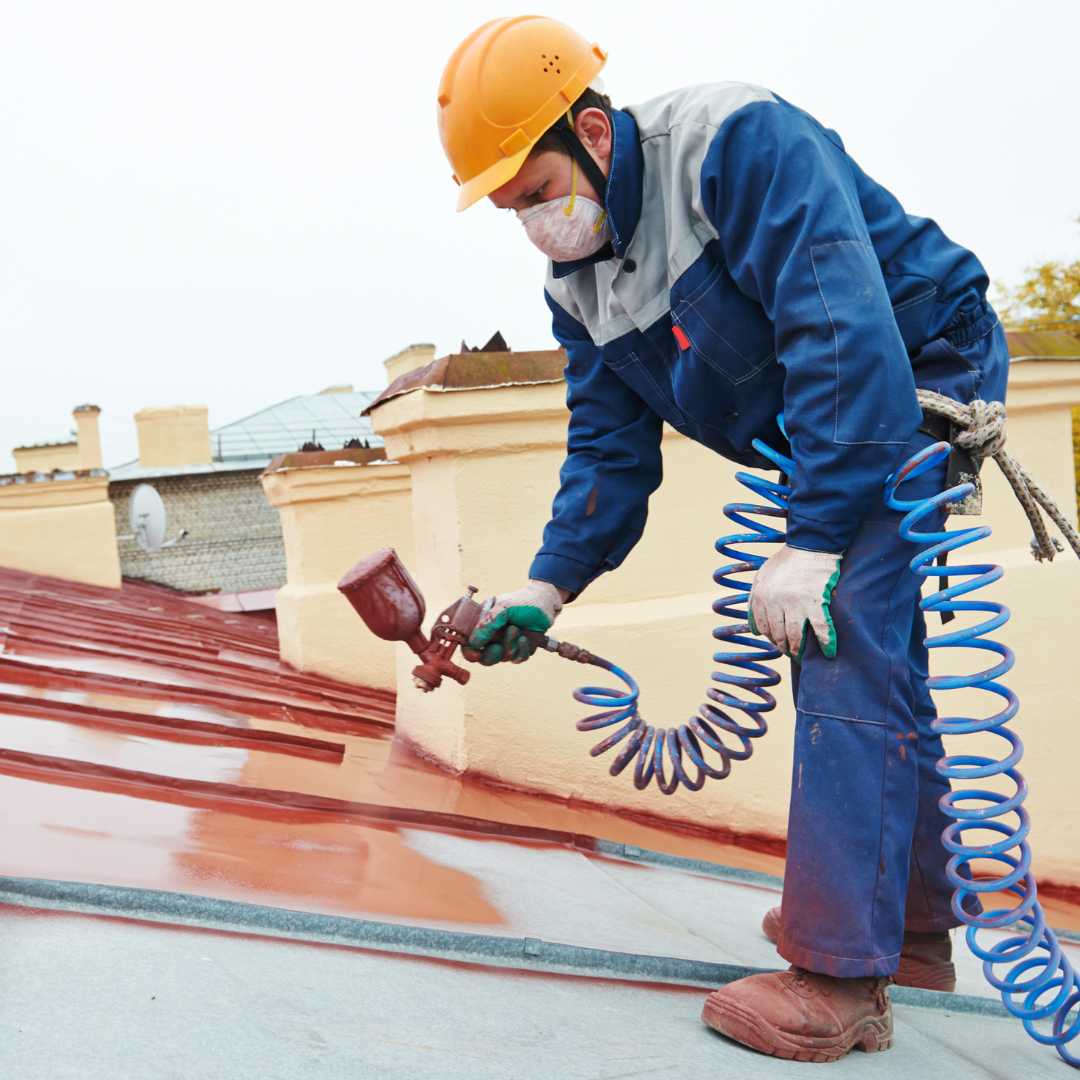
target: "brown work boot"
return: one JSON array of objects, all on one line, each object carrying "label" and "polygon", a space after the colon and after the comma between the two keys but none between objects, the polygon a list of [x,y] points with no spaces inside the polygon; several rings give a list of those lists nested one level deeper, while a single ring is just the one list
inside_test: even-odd
[{"label": "brown work boot", "polygon": [[947,930],[929,933],[905,932],[900,956],[899,967],[893,978],[897,985],[947,992],[954,992],[956,988],[956,969],[951,961],[952,949],[951,936]]},{"label": "brown work boot", "polygon": [[891,1048],[893,1033],[893,1017],[887,988],[892,979],[885,977],[839,979],[792,966],[788,971],[757,974],[726,985],[709,996],[703,1010],[702,1021],[722,1034],[769,1055],[800,1061],[823,1062],[839,1060],[854,1047],[869,1052]]},{"label": "brown work boot", "polygon": [[782,927],[781,918],[781,906],[777,906],[768,910],[762,922],[762,931],[769,940],[775,944],[778,943]]},{"label": "brown work boot", "polygon": [[[956,986],[956,970],[951,960],[952,950],[951,936],[947,930],[929,933],[905,932],[902,945],[898,970],[892,978],[896,985],[954,993]],[[781,930],[780,909],[779,905],[768,911],[763,920],[762,929],[766,937],[774,943],[778,942]]]}]

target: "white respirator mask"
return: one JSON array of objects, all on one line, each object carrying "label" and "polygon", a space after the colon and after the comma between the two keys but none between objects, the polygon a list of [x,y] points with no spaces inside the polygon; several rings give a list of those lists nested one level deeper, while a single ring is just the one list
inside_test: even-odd
[{"label": "white respirator mask", "polygon": [[576,159],[573,163],[572,194],[516,212],[530,239],[536,247],[555,262],[571,262],[589,257],[601,249],[612,238],[606,210],[596,201],[577,195],[578,165]]}]

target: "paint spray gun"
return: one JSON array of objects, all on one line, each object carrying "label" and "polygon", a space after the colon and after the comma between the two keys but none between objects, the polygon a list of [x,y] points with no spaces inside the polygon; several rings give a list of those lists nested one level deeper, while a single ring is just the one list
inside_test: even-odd
[{"label": "paint spray gun", "polygon": [[[421,629],[427,608],[423,596],[393,548],[385,548],[361,560],[338,582],[338,589],[349,601],[372,633],[387,641],[404,641],[421,661],[412,673],[414,685],[425,693],[440,687],[444,675],[463,685],[469,681],[470,673],[453,662],[452,657],[457,647],[467,645],[470,635],[495,602],[495,596],[489,597],[482,605],[473,599],[478,590],[474,587],[446,608],[435,620],[428,639]],[[586,650],[535,631],[521,631],[534,646],[575,661],[611,669],[610,664]]]},{"label": "paint spray gun", "polygon": [[[664,794],[672,794],[681,786],[696,792],[708,780],[728,777],[733,762],[749,759],[755,741],[767,732],[766,714],[777,706],[769,689],[780,682],[780,675],[766,663],[782,655],[770,642],[750,635],[747,607],[751,584],[740,576],[758,570],[766,557],[740,548],[743,544],[784,543],[785,533],[774,526],[775,519],[786,517],[791,487],[741,471],[735,478],[768,505],[741,502],[724,505],[724,513],[741,531],[717,539],[715,549],[731,561],[714,572],[713,581],[732,590],[712,603],[712,610],[729,621],[711,634],[724,651],[712,653],[720,669],[712,673],[706,701],[687,722],[667,728],[650,725],[639,712],[639,686],[626,670],[581,648],[534,631],[521,630],[535,648],[603,669],[621,680],[624,688],[584,686],[572,691],[576,702],[601,710],[576,722],[579,732],[604,732],[604,737],[589,751],[592,757],[615,751],[608,772],[617,776],[632,764],[633,786],[642,791],[654,780]],[[471,634],[494,605],[495,597],[479,604],[473,587],[436,617],[429,639],[421,630],[426,608],[422,595],[393,549],[386,548],[358,562],[337,585],[372,632],[384,640],[406,642],[421,660],[413,672],[414,685],[424,693],[439,687],[445,675],[464,685],[471,676],[451,659],[457,647],[467,645]],[[755,439],[754,448],[776,465],[784,476],[792,476],[796,462]]]},{"label": "paint spray gun", "polygon": [[[541,632],[521,630],[535,648],[608,671],[624,683],[623,690],[584,685],[573,692],[575,701],[601,710],[576,722],[579,732],[604,731],[606,736],[589,751],[593,757],[618,748],[608,772],[617,776],[632,763],[633,786],[642,791],[654,780],[664,794],[671,794],[680,786],[699,791],[707,778],[722,779],[728,775],[733,761],[751,757],[753,740],[765,734],[768,727],[762,714],[776,704],[765,688],[778,682],[780,677],[759,662],[759,656],[770,659],[781,654],[742,636],[748,629],[743,610],[731,610],[731,602],[746,603],[744,591],[716,602],[715,611],[736,616],[741,621],[714,634],[740,644],[754,644],[758,652],[715,657],[747,671],[713,673],[714,686],[707,691],[710,699],[689,722],[672,728],[653,727],[644,720],[638,708],[639,688],[632,676],[615,664],[567,642],[561,642]],[[414,686],[425,693],[440,687],[444,676],[466,685],[471,674],[452,661],[456,648],[467,645],[471,634],[494,604],[495,596],[478,604],[474,586],[437,616],[427,638],[421,629],[426,609],[422,594],[393,548],[384,549],[358,562],[337,585],[371,631],[386,641],[404,641],[421,661],[412,671]],[[743,724],[730,715],[729,708],[745,711],[751,723]],[[738,740],[738,747],[722,741],[725,734]],[[746,562],[735,565],[737,571],[753,565]],[[747,692],[760,701],[742,701]],[[705,751],[713,752],[714,761],[705,760]]]}]

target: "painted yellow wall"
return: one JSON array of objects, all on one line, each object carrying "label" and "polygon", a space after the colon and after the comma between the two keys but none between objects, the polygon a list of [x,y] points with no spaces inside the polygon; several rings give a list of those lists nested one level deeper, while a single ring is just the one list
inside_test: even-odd
[{"label": "painted yellow wall", "polygon": [[144,408],[135,414],[140,455],[140,465],[144,468],[212,463],[212,456],[206,406],[169,406]]},{"label": "painted yellow wall", "polygon": [[410,346],[384,361],[384,366],[387,372],[388,385],[402,375],[432,362],[435,358],[435,346],[428,344],[419,344]]},{"label": "painted yellow wall", "polygon": [[79,448],[76,442],[16,448],[12,450],[17,473],[46,472],[57,470],[69,471],[80,468]]},{"label": "painted yellow wall", "polygon": [[121,576],[113,508],[108,498],[108,477],[103,475],[65,480],[52,480],[0,486],[0,566],[92,585],[120,588]]},{"label": "painted yellow wall", "polygon": [[[416,390],[381,405],[372,415],[374,430],[386,438],[388,455],[408,465],[412,476],[416,557],[411,566],[432,613],[474,584],[486,595],[522,585],[557,488],[568,420],[563,383],[461,391]],[[637,792],[626,773],[614,779],[606,772],[611,756],[593,760],[586,752],[601,736],[576,732],[574,722],[591,711],[571,700],[571,690],[582,683],[615,681],[553,657],[538,656],[525,665],[481,670],[463,688],[451,683],[427,696],[411,688],[412,656],[398,646],[398,731],[454,770],[490,776],[503,783],[748,834],[783,836],[786,826],[794,718],[785,676],[767,737],[756,742],[752,760],[735,764],[731,776],[696,793]],[[616,661],[640,678],[643,715],[659,727],[685,722],[706,698],[715,647],[710,631],[723,621],[709,607],[722,591],[710,577],[723,560],[712,547],[716,537],[738,530],[721,513],[725,502],[748,500],[732,464],[668,429],[664,437],[665,481],[654,497],[644,537],[620,570],[601,578],[561,615],[554,633]],[[1065,749],[1075,712],[1076,686],[1065,677],[1080,630],[1080,605],[1071,602],[1080,584],[1080,564],[1068,551],[1051,564],[1035,564],[1027,551],[1029,536],[1024,515],[992,463],[986,466],[986,522],[996,534],[982,545],[1007,567],[1007,577],[988,594],[1010,604],[1014,620],[1000,635],[1020,657],[1008,683],[1019,693],[1023,709],[1015,725],[1029,748],[1022,768],[1030,783],[1037,871],[1046,880],[1080,886],[1074,839],[1080,830],[1080,808],[1073,797],[1075,763]],[[1030,361],[1014,365],[1010,380],[1009,449],[1058,499],[1074,522],[1077,509],[1071,475],[1070,407],[1080,401],[1080,362]],[[947,714],[965,708],[962,693],[939,695],[939,707]],[[985,716],[988,702],[976,699],[971,714]],[[935,655],[935,662],[956,669],[957,659]]]},{"label": "painted yellow wall", "polygon": [[77,425],[77,441],[16,448],[12,451],[18,473],[87,470],[101,468],[102,463],[98,423],[99,408],[92,405],[82,405],[72,412]]},{"label": "painted yellow wall", "polygon": [[262,475],[263,489],[281,517],[287,565],[287,583],[279,592],[276,600],[281,659],[298,669],[356,684],[394,690],[396,685],[394,645],[373,636],[335,586],[345,572],[361,558],[384,546],[395,546],[407,564],[413,561],[411,486],[408,468],[395,462],[364,465],[333,465],[284,469]]},{"label": "painted yellow wall", "polygon": [[98,424],[99,408],[92,405],[84,405],[77,408],[72,412],[77,425],[78,439],[78,468],[84,470],[102,468],[102,457]]}]

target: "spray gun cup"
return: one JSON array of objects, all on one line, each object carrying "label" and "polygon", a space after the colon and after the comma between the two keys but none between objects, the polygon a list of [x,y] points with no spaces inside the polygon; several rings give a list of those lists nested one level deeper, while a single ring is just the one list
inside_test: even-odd
[{"label": "spray gun cup", "polygon": [[385,640],[406,642],[415,653],[422,654],[429,644],[421,629],[426,609],[423,596],[393,548],[385,548],[361,560],[342,578],[337,587],[350,603],[373,634]]}]

